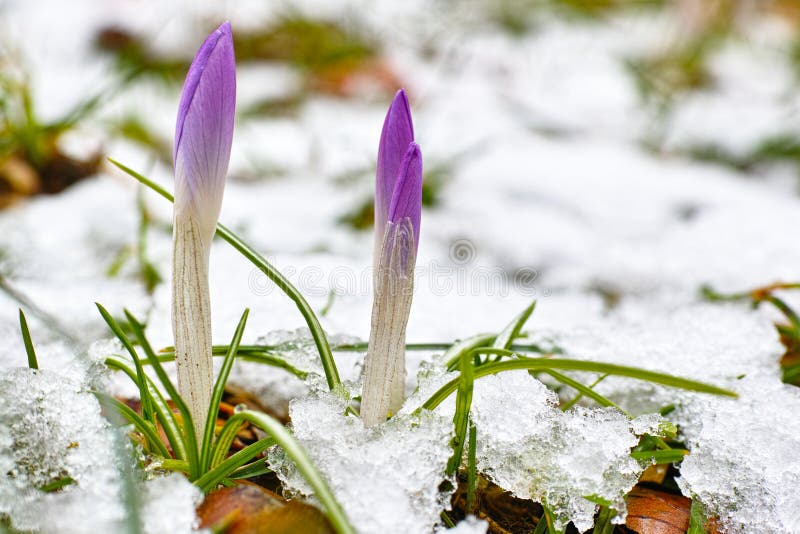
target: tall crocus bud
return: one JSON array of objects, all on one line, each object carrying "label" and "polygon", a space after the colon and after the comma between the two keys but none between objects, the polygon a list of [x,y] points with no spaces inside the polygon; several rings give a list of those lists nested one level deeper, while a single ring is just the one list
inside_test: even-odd
[{"label": "tall crocus bud", "polygon": [[375,290],[369,346],[365,361],[365,376],[360,414],[366,426],[371,426],[381,422],[401,408],[404,398],[405,370],[405,335],[413,294],[414,273],[419,238],[422,192],[422,159],[418,145],[413,142],[413,131],[407,99],[401,90],[394,99],[386,118],[379,148],[376,199],[376,245],[374,286]]},{"label": "tall crocus bud", "polygon": [[413,127],[408,100],[404,91],[400,89],[395,96],[389,108],[384,122],[379,145],[377,161],[375,201],[374,209],[375,215],[375,241],[374,268],[377,269],[386,226],[389,216],[390,203],[398,180],[401,163],[410,143],[414,140]]},{"label": "tall crocus bud", "polygon": [[230,24],[226,22],[209,35],[196,54],[185,80],[178,111],[174,149],[175,187],[174,220],[173,297],[172,318],[178,376],[179,393],[187,401],[198,436],[202,437],[213,387],[212,350],[208,269],[210,247],[221,206],[233,135],[235,100],[235,58]]}]

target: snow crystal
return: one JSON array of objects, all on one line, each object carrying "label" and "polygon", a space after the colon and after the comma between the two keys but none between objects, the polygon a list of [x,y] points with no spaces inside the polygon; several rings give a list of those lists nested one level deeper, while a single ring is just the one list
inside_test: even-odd
[{"label": "snow crystal", "polygon": [[[4,463],[12,463],[8,476],[0,479],[0,512],[8,515],[16,529],[46,532],[78,532],[72,524],[85,525],[85,508],[90,502],[93,509],[100,511],[91,519],[98,525],[112,526],[124,514],[120,504],[120,490],[114,453],[115,449],[114,432],[100,413],[100,407],[95,397],[80,386],[52,372],[19,368],[4,370],[0,376],[0,397],[6,400],[0,404],[0,427],[6,430],[0,453]],[[37,488],[68,476],[76,481],[60,492],[44,493]]]},{"label": "snow crystal", "polygon": [[[317,467],[327,480],[356,530],[362,534],[393,532],[431,532],[439,520],[439,512],[448,496],[440,493],[437,486],[446,479],[444,472],[452,451],[449,445],[452,429],[452,420],[428,412],[418,416],[397,416],[386,423],[373,428],[365,428],[359,418],[345,415],[346,402],[330,394],[324,394],[291,401],[290,410],[294,435],[306,449]],[[313,491],[280,449],[271,451],[268,461],[291,493],[310,495]]]},{"label": "snow crystal", "polygon": [[740,396],[737,400],[715,397],[699,397],[676,412],[676,417],[684,423],[682,427],[691,453],[682,462],[678,483],[685,495],[699,500],[708,515],[719,517],[723,528],[730,534],[766,534],[776,532],[800,532],[800,494],[796,491],[800,484],[800,421],[797,416],[800,411],[800,389],[780,383],[774,376],[756,375],[743,378],[735,387]]},{"label": "snow crystal", "polygon": [[[759,372],[778,376],[777,362],[783,351],[773,325],[765,316],[742,305],[704,303],[673,306],[662,304],[656,307],[651,304],[631,301],[610,314],[568,331],[537,331],[532,334],[534,341],[541,336],[553,336],[568,357],[626,365],[665,373],[726,387],[732,387],[741,375]],[[595,390],[635,413],[653,412],[667,404],[674,404],[687,396],[683,391],[628,378],[608,377],[597,386]]]},{"label": "snow crystal", "polygon": [[639,440],[632,430],[632,424],[626,416],[614,409],[589,409],[578,406],[564,413],[557,406],[557,396],[529,374],[519,371],[490,376],[477,381],[475,385],[472,414],[477,430],[477,445],[476,452],[478,469],[500,486],[517,496],[543,503],[553,510],[558,529],[572,521],[581,532],[592,526],[596,505],[585,497],[590,497],[610,502],[619,513],[616,519],[624,522],[625,512],[624,495],[635,485],[643,467],[629,456],[630,450]]},{"label": "snow crystal", "polygon": [[[0,374],[0,397],[6,400],[0,404],[0,471],[9,475],[0,478],[0,516],[7,515],[15,529],[46,534],[84,534],[88,532],[124,532],[127,514],[120,464],[127,461],[126,472],[133,467],[134,459],[127,437],[102,417],[97,399],[81,385],[50,371],[19,368],[3,370]],[[140,512],[145,534],[182,534],[191,532],[196,521],[195,508],[202,498],[200,491],[182,476],[176,474],[143,482],[135,475],[131,488],[142,495]],[[56,492],[44,492],[38,488],[64,478],[71,477],[75,482]]]},{"label": "snow crystal", "polygon": [[167,476],[154,478],[143,484],[143,494],[144,506],[142,516],[145,534],[159,534],[190,533],[199,522],[196,515],[195,509],[203,500],[202,492],[181,474],[172,474]]}]

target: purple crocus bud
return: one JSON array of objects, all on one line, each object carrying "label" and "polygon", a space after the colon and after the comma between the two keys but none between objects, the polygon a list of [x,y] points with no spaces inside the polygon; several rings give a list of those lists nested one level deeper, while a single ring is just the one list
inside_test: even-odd
[{"label": "purple crocus bud", "polygon": [[389,219],[390,204],[403,160],[410,144],[414,139],[413,125],[411,117],[409,103],[405,92],[401,89],[396,94],[390,106],[384,121],[378,151],[376,176],[375,209],[375,230],[376,268],[378,252],[382,242],[386,223]]},{"label": "purple crocus bud", "polygon": [[[387,117],[379,151],[378,189],[376,193],[376,213],[387,204],[382,224],[376,224],[376,238],[380,245],[376,248],[374,285],[375,289],[369,345],[365,361],[365,376],[362,394],[361,416],[366,426],[378,424],[400,409],[404,400],[405,372],[405,335],[413,294],[414,274],[419,238],[422,197],[422,157],[418,145],[412,141],[408,142],[399,156],[396,140],[406,134],[411,134],[411,124],[407,101],[402,91],[397,94]],[[390,202],[383,203],[379,198],[381,187],[389,182],[384,174],[390,166],[397,170],[392,183],[391,195],[384,195]],[[399,120],[393,115],[399,115],[408,120]],[[387,123],[396,125],[387,129]],[[393,142],[383,142],[390,138]]]},{"label": "purple crocus bud", "polygon": [[398,225],[403,219],[408,218],[414,233],[414,248],[415,254],[418,249],[422,201],[422,157],[419,147],[416,143],[410,142],[403,156],[398,171],[398,177],[394,188],[388,213],[388,221]]},{"label": "purple crocus bud", "polygon": [[172,317],[179,392],[188,405],[198,437],[203,435],[213,388],[211,324],[208,272],[210,246],[220,211],[232,142],[235,102],[235,61],[230,23],[225,22],[202,43],[189,69],[179,104],[174,147],[175,189],[173,244],[173,294]]},{"label": "purple crocus bud", "polygon": [[226,21],[207,37],[195,56],[186,78],[180,100],[177,119],[173,154],[176,180],[175,195],[176,215],[186,210],[191,210],[200,223],[205,236],[209,239],[213,236],[221,205],[230,155],[233,134],[236,86],[234,49],[230,23]]}]

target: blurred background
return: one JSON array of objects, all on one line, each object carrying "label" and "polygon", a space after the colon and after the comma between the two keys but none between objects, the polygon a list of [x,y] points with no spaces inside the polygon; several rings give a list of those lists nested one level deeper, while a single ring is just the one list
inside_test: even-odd
[{"label": "blurred background", "polygon": [[[324,316],[329,331],[366,337],[371,303],[372,201],[376,152],[384,113],[398,88],[407,89],[424,162],[424,208],[415,305],[409,328],[410,340],[443,340],[497,328],[533,298],[540,299],[539,323],[568,328],[630,300],[656,307],[694,301],[704,284],[730,292],[797,277],[800,251],[795,232],[800,225],[800,4],[794,0],[657,0],[287,1],[3,0],[0,11],[0,326],[16,344],[16,307],[31,307],[41,329],[88,342],[106,334],[92,304],[96,300],[117,311],[126,306],[147,317],[154,343],[169,344],[170,206],[106,163],[108,155],[171,188],[171,149],[177,103],[188,64],[204,37],[224,19],[232,21],[238,68],[237,126],[222,219],[281,267]],[[219,242],[211,255],[215,335],[228,336],[245,305],[255,308],[258,327],[249,336],[303,324],[288,303],[237,254]]]}]

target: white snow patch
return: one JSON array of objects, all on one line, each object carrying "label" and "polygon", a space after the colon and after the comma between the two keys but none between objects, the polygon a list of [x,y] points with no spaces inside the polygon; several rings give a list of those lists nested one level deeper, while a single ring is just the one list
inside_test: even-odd
[{"label": "white snow patch", "polygon": [[[381,534],[387,532],[431,532],[439,522],[439,512],[448,496],[439,492],[438,485],[447,478],[444,473],[448,459],[452,453],[449,443],[452,430],[452,420],[428,412],[418,416],[398,415],[386,423],[372,428],[365,428],[359,418],[345,415],[345,402],[332,394],[324,393],[292,401],[290,411],[294,435],[307,450],[315,465],[327,480],[355,529],[362,534]],[[282,451],[278,449],[271,452],[268,461],[290,492],[311,496],[312,490]]]}]

